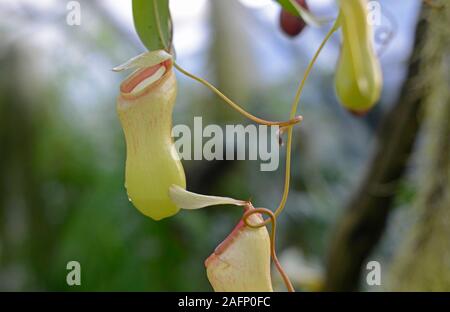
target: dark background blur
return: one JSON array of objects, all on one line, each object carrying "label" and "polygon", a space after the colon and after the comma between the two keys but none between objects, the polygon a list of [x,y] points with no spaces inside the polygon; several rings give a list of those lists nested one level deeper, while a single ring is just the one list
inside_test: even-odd
[{"label": "dark background blur", "polygon": [[[0,0],[0,290],[97,290],[181,291],[210,290],[203,262],[239,219],[241,213],[235,209],[216,207],[193,212],[182,212],[172,218],[157,222],[143,216],[128,202],[124,186],[124,139],[115,111],[115,100],[123,74],[112,73],[111,68],[144,51],[133,29],[130,1],[81,1],[81,26],[70,26],[66,24],[67,1],[18,1]],[[339,50],[339,36],[334,36],[323,52],[307,84],[300,108],[305,120],[295,133],[291,193],[278,230],[278,255],[295,285],[304,290],[319,290],[326,281],[327,253],[333,232],[348,200],[362,181],[376,147],[376,134],[382,119],[397,102],[407,73],[420,6],[420,0],[396,1],[380,1],[385,12],[379,32],[393,31],[393,39],[384,47],[377,42],[385,79],[382,102],[364,118],[357,118],[346,112],[337,101],[334,94],[333,73]],[[307,64],[329,27],[310,28],[292,41],[279,31],[278,20],[279,6],[272,1],[170,0],[175,29],[175,46],[179,63],[213,82],[226,94],[255,114],[270,119],[286,119],[297,84]],[[202,193],[252,199],[256,205],[274,209],[281,197],[284,165],[284,152],[277,172],[260,172],[258,161],[184,161],[189,190]],[[375,260],[382,264],[382,285],[370,287],[363,281],[357,289],[374,291],[388,288],[388,273],[395,257],[417,215],[412,208],[419,187],[417,169],[421,153],[413,155],[395,193],[392,212],[381,240],[371,250],[366,261]],[[203,116],[203,124],[248,123],[202,86],[178,74],[179,94],[174,114],[174,123],[192,124],[194,116]],[[73,259],[81,263],[82,286],[70,287],[66,285],[66,263]],[[309,1],[312,11],[322,16],[333,16],[335,12],[334,0]],[[284,289],[277,272],[273,271],[275,289]],[[363,266],[361,281],[366,280]]]}]

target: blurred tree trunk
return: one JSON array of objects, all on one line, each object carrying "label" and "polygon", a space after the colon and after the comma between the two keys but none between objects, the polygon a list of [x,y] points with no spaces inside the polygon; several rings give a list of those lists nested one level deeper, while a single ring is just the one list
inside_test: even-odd
[{"label": "blurred tree trunk", "polygon": [[[445,25],[450,23],[438,12],[424,4],[416,31],[415,42],[407,76],[397,103],[383,120],[378,133],[378,146],[364,179],[350,200],[344,213],[338,222],[331,241],[326,266],[326,272],[325,291],[350,291],[358,289],[361,270],[367,258],[382,236],[389,216],[393,208],[398,183],[403,177],[418,134],[422,118],[422,108],[427,100],[430,92],[434,87],[432,80],[427,80],[430,72],[430,66],[435,64],[424,55],[424,50],[430,43],[431,38],[441,36],[436,28],[442,27],[441,31],[447,31]],[[429,14],[437,14],[433,19],[429,19]],[[432,46],[438,49],[442,51],[442,47]],[[436,23],[431,30],[430,25]],[[448,84],[448,80],[441,81]]]},{"label": "blurred tree trunk", "polygon": [[424,128],[424,147],[422,151],[422,175],[418,185],[419,192],[415,203],[418,210],[419,216],[417,223],[411,231],[406,243],[394,263],[392,271],[391,289],[402,291],[450,291],[450,89],[450,29],[450,6],[447,2],[444,10],[430,10],[427,16],[428,20],[432,21],[426,43],[421,56],[427,66],[423,71],[423,82],[429,86],[425,101],[426,122]]}]

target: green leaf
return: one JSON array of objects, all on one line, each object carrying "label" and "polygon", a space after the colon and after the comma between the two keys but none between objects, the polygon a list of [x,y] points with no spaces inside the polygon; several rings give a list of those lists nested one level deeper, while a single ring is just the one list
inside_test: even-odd
[{"label": "green leaf", "polygon": [[276,0],[283,8],[283,9],[287,11],[293,15],[298,16],[300,16],[296,9],[295,8],[290,1],[291,0]]},{"label": "green leaf", "polygon": [[[142,42],[150,51],[164,49],[164,45],[160,38],[157,25],[157,13],[159,17],[162,34],[165,42],[170,46],[171,39],[170,30],[169,0],[133,0],[132,5],[134,24],[137,32]],[[154,1],[156,1],[158,11],[155,13],[154,6]]]},{"label": "green leaf", "polygon": [[316,16],[304,8],[295,1],[293,0],[277,0],[277,1],[283,8],[285,10],[292,14],[292,15],[301,17],[305,22],[308,25],[316,27],[320,27],[330,21],[327,19],[320,18]]}]

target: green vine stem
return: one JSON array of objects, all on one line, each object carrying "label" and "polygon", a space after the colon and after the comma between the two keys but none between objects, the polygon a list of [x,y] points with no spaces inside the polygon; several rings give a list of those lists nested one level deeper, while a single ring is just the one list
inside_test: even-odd
[{"label": "green vine stem", "polygon": [[[331,28],[328,32],[315,53],[312,59],[308,65],[303,77],[299,85],[294,98],[292,105],[290,116],[295,116],[300,102],[300,98],[302,94],[305,84],[314,65],[318,57],[326,44],[334,33],[340,26],[340,17],[338,17]],[[290,181],[291,167],[291,154],[292,148],[293,128],[289,126],[288,130],[286,147],[286,162],[284,186],[283,195],[280,203],[274,213],[277,218],[284,208],[289,194]]]}]

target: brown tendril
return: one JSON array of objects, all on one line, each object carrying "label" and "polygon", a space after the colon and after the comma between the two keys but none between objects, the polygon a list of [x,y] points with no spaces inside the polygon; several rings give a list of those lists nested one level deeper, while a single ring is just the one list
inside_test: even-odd
[{"label": "brown tendril", "polygon": [[251,228],[259,228],[265,225],[268,222],[264,222],[256,224],[251,224],[248,219],[252,215],[256,213],[264,214],[268,216],[272,225],[272,228],[270,234],[271,256],[273,261],[285,284],[289,292],[296,292],[289,278],[283,269],[277,257],[276,252],[275,244],[276,230],[276,218],[273,212],[266,208],[253,208],[252,203],[248,203],[247,209],[242,218],[245,225]]}]

